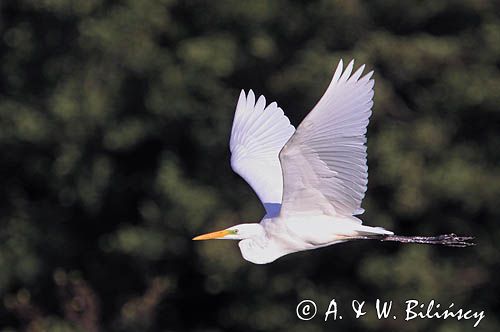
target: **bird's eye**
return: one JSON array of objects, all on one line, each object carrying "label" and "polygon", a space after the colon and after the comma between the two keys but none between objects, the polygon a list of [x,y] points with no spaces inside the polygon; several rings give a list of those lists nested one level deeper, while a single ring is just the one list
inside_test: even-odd
[{"label": "bird's eye", "polygon": [[236,234],[238,233],[238,229],[234,229],[233,231],[235,235]]}]

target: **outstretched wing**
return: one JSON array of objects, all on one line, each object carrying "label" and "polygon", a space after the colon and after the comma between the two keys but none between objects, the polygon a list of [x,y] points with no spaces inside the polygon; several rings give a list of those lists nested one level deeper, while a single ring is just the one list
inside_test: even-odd
[{"label": "outstretched wing", "polygon": [[255,103],[255,94],[250,90],[247,97],[242,89],[240,94],[234,117],[230,141],[231,161],[232,169],[244,179],[253,188],[266,210],[266,217],[273,217],[279,214],[281,205],[283,185],[283,177],[278,154],[295,130],[281,109],[274,101],[266,107],[266,99],[261,95]]},{"label": "outstretched wing", "polygon": [[350,61],[344,72],[341,60],[325,93],[318,103],[302,122],[291,139],[287,142],[280,155],[284,178],[284,193],[281,211],[282,215],[319,214],[338,216],[351,216],[365,212],[360,206],[367,188],[366,139],[365,135],[373,103],[373,85],[372,72],[360,78],[364,68],[364,64],[351,76],[354,62]]}]

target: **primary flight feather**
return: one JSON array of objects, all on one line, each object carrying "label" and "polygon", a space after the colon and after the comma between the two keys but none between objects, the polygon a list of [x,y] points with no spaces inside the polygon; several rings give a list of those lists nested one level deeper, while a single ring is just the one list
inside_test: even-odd
[{"label": "primary flight feather", "polygon": [[239,244],[243,257],[247,260],[257,264],[269,263],[286,254],[322,247],[354,239],[376,239],[391,241],[438,244],[453,246],[467,246],[471,237],[458,237],[453,234],[430,237],[398,236],[382,228],[363,225],[357,216],[365,211],[360,207],[367,188],[368,170],[366,159],[366,133],[372,106],[374,80],[372,71],[362,76],[364,65],[353,73],[354,60],[344,68],[341,60],[324,95],[301,123],[296,130],[275,102],[266,105],[266,100],[263,95],[256,99],[252,89],[247,94],[241,91],[236,108],[230,139],[231,166],[254,190],[264,206],[266,213],[260,223],[250,223],[237,225],[224,230],[195,237],[194,240],[218,239],[241,240]]}]

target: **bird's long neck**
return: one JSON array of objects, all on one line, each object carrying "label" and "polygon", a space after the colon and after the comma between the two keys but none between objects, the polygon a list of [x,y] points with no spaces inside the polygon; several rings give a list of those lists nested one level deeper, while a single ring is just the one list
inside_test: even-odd
[{"label": "bird's long neck", "polygon": [[258,242],[265,240],[266,236],[266,233],[264,227],[259,223],[248,223],[250,224],[245,224],[246,229],[245,230],[245,239],[251,239]]},{"label": "bird's long neck", "polygon": [[273,238],[268,236],[264,227],[260,224],[254,224],[260,227],[253,227],[254,232],[252,236],[242,240],[238,244],[242,254],[245,259],[256,264],[264,264],[272,262],[278,258],[291,252],[285,250],[274,241]]}]

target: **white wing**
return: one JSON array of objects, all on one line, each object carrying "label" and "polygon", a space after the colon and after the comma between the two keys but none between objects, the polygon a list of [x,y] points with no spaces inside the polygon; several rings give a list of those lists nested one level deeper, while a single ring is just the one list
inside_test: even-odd
[{"label": "white wing", "polygon": [[255,95],[251,89],[246,97],[242,89],[240,94],[233,122],[230,143],[232,169],[243,178],[254,190],[265,207],[267,217],[277,216],[280,211],[282,197],[283,181],[281,166],[278,156],[280,151],[292,135],[295,129],[284,114],[281,108],[274,102],[266,106],[265,96],[260,96],[255,104]]},{"label": "white wing", "polygon": [[284,178],[284,192],[281,213],[287,215],[308,214],[306,215],[323,214],[337,216],[351,216],[365,212],[360,207],[367,188],[366,139],[365,135],[371,112],[374,82],[371,78],[373,71],[360,78],[364,68],[364,64],[351,76],[353,65],[352,60],[344,71],[341,60],[325,93],[318,103],[302,122],[280,154]]}]

